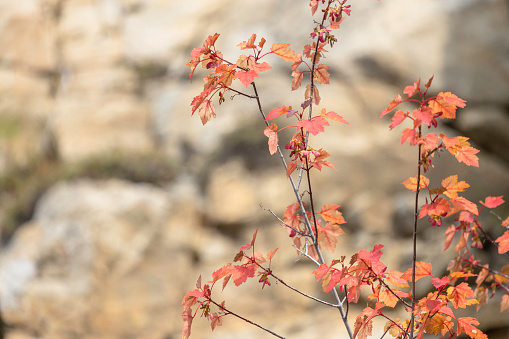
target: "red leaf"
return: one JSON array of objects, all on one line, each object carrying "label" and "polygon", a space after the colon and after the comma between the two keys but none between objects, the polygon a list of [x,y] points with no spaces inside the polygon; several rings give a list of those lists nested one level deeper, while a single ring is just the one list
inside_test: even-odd
[{"label": "red leaf", "polygon": [[270,124],[270,125],[266,127],[264,131],[264,135],[268,137],[269,152],[272,155],[277,152],[278,140],[278,136],[277,125],[273,123]]},{"label": "red leaf", "polygon": [[318,224],[318,241],[321,246],[323,246],[331,252],[334,253],[335,248],[337,244],[337,237],[345,233],[337,223],[327,222],[325,228]]},{"label": "red leaf", "polygon": [[240,80],[246,87],[246,88],[254,81],[254,77],[258,77],[258,73],[257,72],[253,70],[248,70],[250,71],[237,71],[235,75],[235,79],[240,79]]},{"label": "red leaf", "polygon": [[327,118],[336,121],[346,124],[348,124],[349,123],[345,120],[335,112],[333,111],[326,112],[326,110],[324,107],[321,111],[320,115],[325,118]]},{"label": "red leaf", "polygon": [[410,97],[417,93],[419,90],[420,83],[421,79],[419,78],[417,82],[416,82],[412,85],[406,86],[403,92],[405,94],[407,94],[407,97]]},{"label": "red leaf", "polygon": [[447,285],[451,280],[449,277],[444,277],[440,279],[441,278],[435,277],[433,278],[432,279],[432,283],[437,289],[440,287]]},{"label": "red leaf", "polygon": [[480,201],[480,203],[488,208],[494,208],[504,203],[503,196],[499,196],[495,197],[490,196],[485,199],[485,202]]},{"label": "red leaf", "polygon": [[383,110],[380,116],[380,118],[387,114],[400,104],[402,101],[400,94],[397,94],[395,98],[386,109]]},{"label": "red leaf", "polygon": [[279,116],[284,114],[288,114],[292,109],[292,106],[286,107],[287,106],[283,106],[281,107],[277,107],[270,111],[265,120],[266,121],[272,120],[273,119]]},{"label": "red leaf", "polygon": [[398,109],[392,118],[392,122],[390,126],[390,130],[397,126],[407,117],[407,113],[404,112]]},{"label": "red leaf", "polygon": [[294,62],[299,61],[299,59],[293,50],[286,48],[291,44],[273,44],[271,48],[272,52],[280,57],[284,60],[288,62],[288,61],[292,61]]},{"label": "red leaf", "polygon": [[407,128],[402,132],[401,143],[402,145],[407,139],[410,144],[411,145],[415,145],[417,144],[419,140],[419,136],[418,132],[414,129],[411,129]]},{"label": "red leaf", "polygon": [[320,116],[316,116],[309,120],[304,119],[300,120],[298,124],[297,123],[297,128],[303,128],[310,132],[312,134],[316,136],[318,134],[322,132],[324,132],[324,128],[325,126],[329,126],[329,124],[324,118]]},{"label": "red leaf", "polygon": [[453,239],[456,232],[456,227],[453,225],[451,225],[446,231],[445,233],[446,237],[444,244],[444,251],[448,249],[449,248],[451,244]]}]

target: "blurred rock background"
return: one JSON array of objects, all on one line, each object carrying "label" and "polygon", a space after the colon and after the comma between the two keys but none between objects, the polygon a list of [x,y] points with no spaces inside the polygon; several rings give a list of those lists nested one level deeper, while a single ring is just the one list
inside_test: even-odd
[{"label": "blurred rock background", "polygon": [[[200,46],[208,34],[222,33],[216,45],[233,61],[240,54],[235,46],[255,32],[269,42],[291,42],[296,52],[302,48],[314,26],[307,1],[240,1],[110,0],[4,0],[0,2],[0,221],[1,231],[0,276],[0,305],[4,338],[179,338],[182,323],[180,302],[187,291],[193,289],[199,274],[207,281],[211,272],[231,260],[240,246],[248,241],[257,227],[260,252],[280,247],[272,267],[284,280],[306,292],[320,296],[320,286],[313,281],[313,264],[297,257],[280,225],[259,203],[280,215],[294,199],[278,159],[269,157],[262,123],[253,100],[237,97],[218,108],[218,116],[203,128],[198,117],[190,117],[190,100],[201,91],[201,69],[190,84],[186,65],[192,48]],[[389,132],[389,119],[378,119],[379,113],[406,85],[435,76],[432,92],[451,91],[467,101],[467,108],[460,111],[457,120],[441,129],[446,135],[467,135],[481,151],[480,169],[459,165],[445,153],[436,159],[435,179],[456,173],[472,185],[465,195],[476,202],[488,195],[509,197],[509,6],[508,0],[388,0],[352,2],[353,16],[346,19],[338,35],[339,41],[325,61],[331,67],[332,86],[320,86],[322,105],[341,114],[351,125],[331,126],[326,134],[311,141],[330,152],[338,172],[326,169],[314,178],[317,203],[340,203],[348,223],[334,256],[347,255],[380,242],[386,245],[384,262],[393,269],[405,269],[410,261],[412,197],[399,183],[415,173],[414,153],[408,146],[399,146],[399,129]],[[255,282],[242,288],[229,288],[220,295],[232,309],[289,338],[342,338],[346,336],[336,312],[300,298],[278,285],[262,291]],[[273,69],[257,81],[264,109],[301,103],[303,91],[290,92],[290,65],[272,58]],[[196,318],[193,338],[267,338],[272,337],[231,317],[223,326],[212,333],[206,322]],[[423,222],[419,259],[433,261],[436,275],[445,270],[448,260],[442,251],[444,227],[432,230]],[[509,316],[498,312],[497,296],[477,316],[492,339],[508,337]],[[492,236],[503,233],[495,216],[485,213],[482,220]],[[479,255],[497,266],[497,257],[490,248]],[[509,208],[500,206],[495,212],[507,217]],[[383,323],[375,330],[374,337],[382,335]]]}]

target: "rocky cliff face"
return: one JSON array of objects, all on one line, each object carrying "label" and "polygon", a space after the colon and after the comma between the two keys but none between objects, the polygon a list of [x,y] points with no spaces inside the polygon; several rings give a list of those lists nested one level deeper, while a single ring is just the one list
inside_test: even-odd
[{"label": "rocky cliff face", "polygon": [[[60,167],[117,152],[128,154],[162,154],[173,163],[176,175],[155,185],[122,180],[64,179],[33,198],[36,202],[26,222],[3,247],[0,256],[0,305],[7,328],[7,338],[170,338],[179,337],[182,295],[193,286],[200,273],[207,280],[212,271],[231,259],[257,228],[264,252],[279,246],[277,268],[286,281],[310,293],[321,294],[310,273],[312,265],[297,259],[281,227],[259,204],[280,214],[294,199],[277,160],[269,157],[261,119],[253,102],[239,96],[219,107],[218,116],[203,128],[198,117],[190,117],[190,101],[201,89],[200,73],[191,84],[185,66],[192,48],[201,45],[207,34],[222,33],[217,45],[233,59],[238,51],[235,46],[255,32],[270,42],[291,42],[297,51],[308,41],[307,34],[313,27],[307,4],[288,0],[189,2],[150,0],[27,0],[0,2],[0,172],[7,174],[16,166],[26,166],[34,158],[44,157]],[[437,172],[457,174],[472,185],[467,196],[476,202],[488,195],[509,195],[508,151],[509,101],[509,4],[502,0],[424,1],[387,0],[352,3],[354,13],[343,24],[337,45],[325,61],[332,67],[332,85],[320,89],[325,106],[342,114],[351,126],[332,126],[326,136],[315,140],[331,153],[338,172],[324,170],[316,179],[319,203],[340,203],[348,223],[336,255],[347,255],[380,242],[386,244],[386,264],[395,268],[409,263],[408,237],[411,203],[400,182],[414,174],[413,151],[399,145],[398,131],[389,132],[387,120],[378,119],[379,113],[404,86],[435,74],[433,91],[449,90],[467,101],[467,108],[459,112],[458,120],[443,130],[447,135],[466,134],[482,149],[480,169],[465,168],[444,156],[437,161]],[[292,338],[336,338],[344,336],[335,313],[297,298],[278,285],[260,294],[256,284],[224,292],[224,297],[233,308]],[[257,82],[265,109],[301,103],[301,93],[291,93],[289,66],[275,61],[273,70]],[[231,318],[213,334],[204,322],[195,324],[194,337],[261,338],[264,334]],[[422,230],[422,260],[435,261],[434,269],[443,270],[447,264],[441,251],[442,230]],[[479,316],[488,330],[507,326],[507,321],[489,308]],[[3,193],[1,198],[7,205],[14,195]],[[488,215],[485,222],[495,225],[497,221]],[[0,208],[3,223],[7,212]]]}]

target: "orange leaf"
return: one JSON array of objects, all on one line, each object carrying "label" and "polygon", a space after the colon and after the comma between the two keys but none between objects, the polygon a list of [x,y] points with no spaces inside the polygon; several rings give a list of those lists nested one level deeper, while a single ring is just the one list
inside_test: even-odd
[{"label": "orange leaf", "polygon": [[252,35],[248,41],[244,41],[238,45],[236,46],[238,47],[242,48],[240,49],[242,50],[250,48],[254,48],[254,42],[256,39],[256,34],[252,34]]},{"label": "orange leaf", "polygon": [[[318,89],[316,85],[314,85],[313,88],[313,103],[317,105],[319,105],[321,98],[320,98]],[[306,86],[305,97],[306,100],[310,98],[310,94],[311,90],[310,91],[311,85],[312,84],[309,84]]]},{"label": "orange leaf", "polygon": [[342,224],[346,223],[345,219],[343,217],[341,212],[340,212],[336,210],[340,207],[339,205],[331,204],[327,204],[323,206],[322,205],[321,211],[317,214],[319,214],[328,222],[330,222],[338,224]]},{"label": "orange leaf", "polygon": [[472,290],[465,281],[456,286],[452,286],[447,289],[447,297],[452,303],[455,308],[465,308],[469,305],[476,304],[477,300],[473,298],[474,294]]},{"label": "orange leaf", "polygon": [[291,86],[292,91],[297,89],[301,87],[302,82],[303,78],[303,73],[299,70],[294,70],[292,73],[292,78],[293,76],[292,83],[292,88]]},{"label": "orange leaf", "polygon": [[487,335],[482,332],[477,328],[475,326],[479,325],[479,323],[475,318],[469,317],[463,317],[457,319],[458,323],[458,335],[462,333],[463,333],[467,334],[470,338],[475,339],[488,339]]},{"label": "orange leaf", "polygon": [[[415,279],[416,281],[424,277],[431,275],[432,268],[432,264],[420,261],[416,263]],[[402,276],[401,278],[411,282],[412,279],[412,268],[409,268]]]},{"label": "orange leaf", "polygon": [[441,216],[444,214],[448,213],[450,210],[450,205],[449,201],[440,197],[433,202],[422,206],[421,210],[419,214],[419,218],[423,218],[425,215],[434,216]]},{"label": "orange leaf", "polygon": [[342,118],[344,117],[339,116],[336,112],[332,111],[326,112],[326,110],[324,107],[321,111],[320,115],[325,118],[327,118],[336,121],[346,124],[350,124],[345,120]]},{"label": "orange leaf", "polygon": [[293,50],[286,48],[291,44],[273,44],[271,48],[272,52],[280,57],[284,60],[288,62],[288,61],[292,61],[295,62],[300,60]]},{"label": "orange leaf", "polygon": [[329,84],[329,79],[330,75],[327,70],[331,67],[323,64],[320,64],[315,68],[314,73],[314,77],[319,83],[324,84]]},{"label": "orange leaf", "polygon": [[442,180],[441,185],[446,189],[444,193],[447,197],[452,198],[457,198],[458,196],[457,192],[463,192],[466,188],[470,187],[470,185],[464,181],[460,181],[460,182],[457,181],[458,177],[457,175],[452,175]]},{"label": "orange leaf", "polygon": [[392,292],[387,289],[384,289],[379,293],[378,300],[383,303],[387,306],[392,308],[395,307],[398,301],[398,299]]},{"label": "orange leaf", "polygon": [[400,104],[402,101],[400,94],[397,94],[395,98],[386,109],[383,110],[380,116],[380,118],[387,114]]},{"label": "orange leaf", "polygon": [[441,117],[444,118],[455,119],[456,115],[456,111],[457,107],[465,107],[465,101],[459,98],[455,95],[450,92],[440,92],[434,100],[430,100],[428,105],[432,110],[433,114],[442,113]]},{"label": "orange leaf", "polygon": [[372,319],[365,316],[358,316],[356,319],[355,324],[354,335],[354,339],[366,339],[367,337],[372,335],[372,327],[373,329]]},{"label": "orange leaf", "polygon": [[266,127],[264,131],[264,135],[268,137],[268,142],[270,154],[272,155],[277,152],[278,140],[278,136],[277,125],[273,123],[270,124],[270,125]]},{"label": "orange leaf", "polygon": [[505,253],[509,251],[509,231],[505,231],[503,235],[498,238],[494,241],[499,243],[498,248],[498,253],[501,254]]},{"label": "orange leaf", "polygon": [[[401,184],[405,186],[405,187],[413,192],[417,191],[417,177],[411,177],[402,182]],[[429,185],[429,179],[422,175],[420,175],[419,189],[421,190]]]},{"label": "orange leaf", "polygon": [[337,243],[337,237],[345,233],[337,223],[327,222],[325,228],[318,224],[318,241],[321,246],[323,246],[331,252],[334,253]]},{"label": "orange leaf", "polygon": [[509,295],[507,294],[506,294],[502,296],[501,306],[500,308],[500,312],[502,312],[507,309],[509,309]]},{"label": "orange leaf", "polygon": [[403,274],[404,273],[394,270],[390,270],[392,271],[388,272],[388,278],[391,283],[398,287],[408,287],[408,284],[406,279],[402,278]]}]

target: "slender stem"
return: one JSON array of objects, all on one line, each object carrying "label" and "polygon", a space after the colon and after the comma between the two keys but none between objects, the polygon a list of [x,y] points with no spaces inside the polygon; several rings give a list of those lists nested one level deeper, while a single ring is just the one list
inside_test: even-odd
[{"label": "slender stem", "polygon": [[[413,339],[413,332],[415,320],[414,314],[416,302],[416,272],[417,250],[417,229],[419,209],[419,198],[420,186],[421,164],[421,144],[419,144],[418,149],[418,161],[417,180],[417,184],[415,198],[414,220],[413,231],[413,247],[412,270],[412,291],[411,314],[410,329],[409,331],[410,339]],[[421,135],[421,127],[419,127],[419,138]]]},{"label": "slender stem", "polygon": [[226,315],[232,315],[244,321],[261,329],[279,338],[284,339],[286,339],[284,337],[260,325],[229,310],[225,308],[211,299],[208,300],[225,312]]}]

